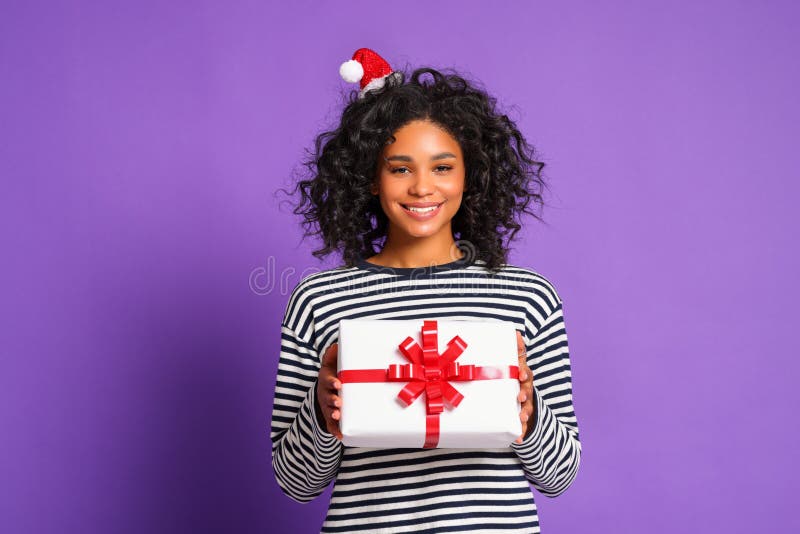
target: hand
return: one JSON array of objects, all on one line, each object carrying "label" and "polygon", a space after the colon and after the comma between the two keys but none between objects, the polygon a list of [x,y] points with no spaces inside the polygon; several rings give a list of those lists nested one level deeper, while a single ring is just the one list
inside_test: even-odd
[{"label": "hand", "polygon": [[518,350],[519,370],[520,392],[518,396],[518,400],[521,404],[520,419],[522,423],[522,434],[514,441],[520,445],[526,436],[527,438],[528,424],[534,417],[533,373],[527,364],[526,352],[526,348],[520,331],[516,329]]},{"label": "hand", "polygon": [[339,440],[343,438],[339,426],[339,422],[341,415],[340,409],[342,401],[338,393],[342,386],[341,382],[337,377],[338,343],[333,343],[326,351],[323,357],[318,377],[316,393],[317,404],[315,408],[318,422]]}]

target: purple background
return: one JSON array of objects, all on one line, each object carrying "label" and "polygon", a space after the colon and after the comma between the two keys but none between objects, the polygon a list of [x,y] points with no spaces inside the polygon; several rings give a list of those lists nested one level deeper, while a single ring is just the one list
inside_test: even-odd
[{"label": "purple background", "polygon": [[301,2],[287,3],[137,2],[4,2],[0,22],[0,230],[3,286],[0,309],[0,531],[12,533],[67,532],[316,532],[325,514],[328,494],[305,506],[281,495],[270,469],[269,422],[282,316],[289,292],[304,274],[336,264],[316,262],[294,216],[272,194],[288,184],[315,132],[334,124],[344,88],[337,67],[360,46],[373,47],[394,65],[456,67],[486,83],[542,154],[553,189],[545,225],[529,223],[512,251],[511,262],[536,269],[553,281],[564,301],[573,368],[574,398],[583,444],[582,466],[574,485],[556,500],[537,495],[543,532],[785,532],[800,529],[794,501],[798,491],[797,355],[797,224],[790,212],[800,193],[795,156],[800,117],[797,16],[793,2],[568,2],[558,6],[535,2]]}]

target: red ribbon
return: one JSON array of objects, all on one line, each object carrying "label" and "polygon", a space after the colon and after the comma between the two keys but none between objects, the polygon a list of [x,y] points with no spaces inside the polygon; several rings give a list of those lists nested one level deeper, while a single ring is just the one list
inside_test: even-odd
[{"label": "red ribbon", "polygon": [[406,364],[392,364],[386,369],[343,370],[338,372],[338,377],[342,383],[393,382],[409,382],[397,396],[407,406],[411,404],[424,392],[426,399],[426,434],[423,448],[435,448],[438,444],[440,432],[439,417],[444,410],[445,401],[455,409],[464,398],[449,382],[509,378],[518,379],[519,371],[518,366],[509,366],[506,370],[497,367],[468,365],[461,365],[455,361],[463,352],[467,345],[457,334],[447,343],[447,349],[440,355],[438,351],[438,339],[437,320],[425,320],[422,329],[422,348],[409,336],[399,346],[399,350],[412,363]]}]

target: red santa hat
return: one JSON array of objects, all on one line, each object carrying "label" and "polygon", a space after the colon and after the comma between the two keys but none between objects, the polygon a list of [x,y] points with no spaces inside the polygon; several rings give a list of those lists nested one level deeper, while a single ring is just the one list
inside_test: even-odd
[{"label": "red santa hat", "polygon": [[386,60],[374,51],[368,48],[359,48],[353,55],[351,59],[342,63],[339,69],[339,73],[344,80],[350,83],[360,82],[361,89],[359,93],[359,98],[363,98],[366,92],[370,90],[379,88],[383,86],[387,77],[394,72]]}]

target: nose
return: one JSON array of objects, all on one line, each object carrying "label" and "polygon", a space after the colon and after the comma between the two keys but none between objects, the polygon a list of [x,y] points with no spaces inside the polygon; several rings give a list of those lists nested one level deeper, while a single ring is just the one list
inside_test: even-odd
[{"label": "nose", "polygon": [[436,177],[430,172],[417,172],[415,178],[409,186],[409,193],[415,196],[424,197],[433,193],[436,189]]}]

